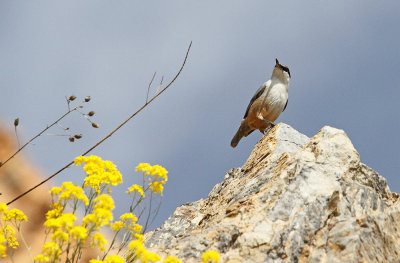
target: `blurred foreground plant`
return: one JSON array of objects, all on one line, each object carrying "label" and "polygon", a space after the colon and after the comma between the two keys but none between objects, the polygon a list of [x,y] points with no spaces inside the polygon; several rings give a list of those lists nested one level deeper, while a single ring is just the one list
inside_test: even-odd
[{"label": "blurred foreground plant", "polygon": [[[2,258],[6,257],[6,253],[7,249],[12,249],[9,255],[12,255],[14,250],[18,248],[19,244],[15,235],[15,228],[20,234],[21,230],[21,222],[27,221],[27,218],[23,212],[17,209],[13,209],[9,210],[6,204],[0,204],[0,214],[1,218],[0,223],[0,257]],[[22,236],[21,238],[25,244],[26,244]]]},{"label": "blurred foreground plant", "polygon": [[[109,161],[104,161],[98,156],[79,156],[74,161],[75,165],[82,166],[86,174],[82,186],[75,185],[71,182],[65,182],[59,187],[53,187],[50,191],[52,199],[51,209],[46,214],[46,220],[44,224],[46,233],[46,237],[41,253],[33,258],[33,262],[66,262],[70,263],[79,262],[85,250],[96,247],[99,256],[95,259],[91,259],[89,263],[161,262],[161,256],[148,250],[145,246],[143,237],[144,229],[138,222],[143,209],[137,217],[136,211],[140,203],[156,194],[162,195],[164,187],[168,178],[166,169],[158,165],[151,166],[147,163],[141,163],[136,167],[136,171],[141,173],[143,178],[142,185],[134,184],[128,188],[127,192],[132,199],[128,212],[120,216],[118,220],[114,220],[112,210],[116,207],[110,194],[112,191],[112,187],[122,183],[122,176],[113,163]],[[15,249],[18,245],[14,228],[20,233],[23,241],[21,230],[21,222],[27,220],[26,216],[20,211],[16,209],[8,210],[6,204],[0,204],[0,212],[3,216],[1,221],[0,242],[0,256],[5,257],[7,247]],[[202,261],[208,263],[219,262],[219,254],[215,251],[208,251],[203,254]],[[162,262],[177,263],[182,262],[177,258],[169,255]],[[107,229],[112,231],[111,242],[108,242],[103,234]]]}]

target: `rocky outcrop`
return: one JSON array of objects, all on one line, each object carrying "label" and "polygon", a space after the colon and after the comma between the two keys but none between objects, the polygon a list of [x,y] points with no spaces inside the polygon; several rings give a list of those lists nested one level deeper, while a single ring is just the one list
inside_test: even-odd
[{"label": "rocky outcrop", "polygon": [[359,155],[344,131],[329,127],[325,127],[311,139],[284,124],[278,124],[258,142],[246,163],[242,167],[229,170],[223,181],[215,186],[206,199],[183,205],[177,209],[161,227],[146,235],[146,245],[161,254],[176,255],[185,262],[197,262],[203,251],[210,249],[219,250],[223,262],[400,262],[400,207],[398,195],[390,191],[384,178],[360,161]]}]

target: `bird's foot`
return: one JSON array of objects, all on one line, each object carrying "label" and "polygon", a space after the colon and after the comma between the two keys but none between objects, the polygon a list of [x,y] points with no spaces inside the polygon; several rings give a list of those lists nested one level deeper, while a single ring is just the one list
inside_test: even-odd
[{"label": "bird's foot", "polygon": [[266,134],[277,124],[275,124],[269,121],[266,121],[271,125],[268,125],[270,126],[264,129],[261,128],[259,129],[261,133],[265,135]]},{"label": "bird's foot", "polygon": [[265,135],[269,133],[268,132],[272,129],[272,126],[271,126],[267,128],[262,131],[263,130],[259,130]]},{"label": "bird's foot", "polygon": [[261,114],[260,112],[257,116],[258,119],[267,123],[271,125],[271,127],[273,127],[276,125],[274,123],[268,120],[264,119],[264,118]]}]

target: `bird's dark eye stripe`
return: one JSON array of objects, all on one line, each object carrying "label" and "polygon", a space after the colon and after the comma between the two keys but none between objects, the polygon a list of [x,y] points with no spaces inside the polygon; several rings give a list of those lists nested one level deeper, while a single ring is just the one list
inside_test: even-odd
[{"label": "bird's dark eye stripe", "polygon": [[290,72],[288,67],[282,66],[283,71],[287,72],[289,75],[290,77]]}]

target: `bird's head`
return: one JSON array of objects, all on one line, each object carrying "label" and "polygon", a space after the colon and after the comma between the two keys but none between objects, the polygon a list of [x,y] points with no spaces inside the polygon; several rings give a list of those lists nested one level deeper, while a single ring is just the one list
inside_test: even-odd
[{"label": "bird's head", "polygon": [[276,62],[275,67],[272,74],[271,79],[275,78],[282,82],[286,84],[289,84],[290,80],[291,77],[289,68],[286,66],[279,63],[278,59],[276,59]]}]

